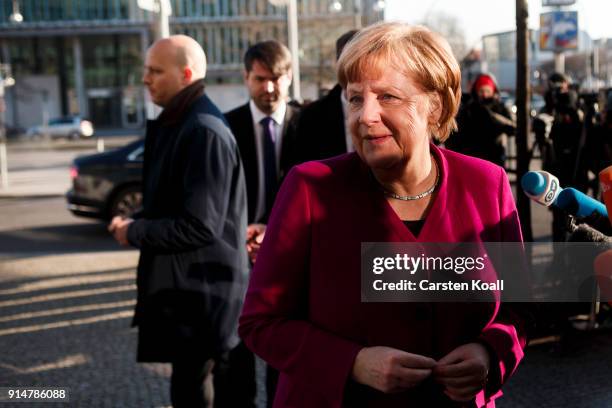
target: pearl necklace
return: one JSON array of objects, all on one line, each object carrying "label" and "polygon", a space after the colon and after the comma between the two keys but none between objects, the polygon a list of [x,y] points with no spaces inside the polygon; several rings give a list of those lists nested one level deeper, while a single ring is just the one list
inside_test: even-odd
[{"label": "pearl necklace", "polygon": [[439,183],[439,171],[437,163],[435,159],[433,159],[434,165],[436,169],[436,178],[433,185],[427,190],[419,194],[415,195],[407,195],[403,196],[387,190],[383,186],[379,184],[384,194],[385,195],[391,198],[403,201],[412,201],[419,200],[432,194],[435,190]]}]

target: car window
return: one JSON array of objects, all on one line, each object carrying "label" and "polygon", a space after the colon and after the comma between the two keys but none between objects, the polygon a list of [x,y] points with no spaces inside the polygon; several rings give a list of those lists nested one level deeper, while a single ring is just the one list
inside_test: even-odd
[{"label": "car window", "polygon": [[49,120],[48,124],[51,125],[56,125],[62,123],[62,119],[60,118],[57,118]]}]

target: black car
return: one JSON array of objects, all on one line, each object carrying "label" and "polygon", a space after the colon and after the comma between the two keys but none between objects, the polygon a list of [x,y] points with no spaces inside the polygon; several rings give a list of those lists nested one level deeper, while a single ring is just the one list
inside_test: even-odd
[{"label": "black car", "polygon": [[96,218],[107,221],[116,215],[130,216],[142,206],[142,168],[144,148],[144,138],[115,150],[102,153],[79,157],[74,160],[70,172],[73,187],[66,194],[69,209],[74,215]]}]

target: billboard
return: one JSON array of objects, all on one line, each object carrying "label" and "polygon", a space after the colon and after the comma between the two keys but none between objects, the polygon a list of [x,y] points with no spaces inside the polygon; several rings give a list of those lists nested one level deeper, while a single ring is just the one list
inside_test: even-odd
[{"label": "billboard", "polygon": [[542,13],[540,16],[540,49],[544,51],[560,51],[578,48],[578,13],[575,11],[552,11],[554,12]]}]

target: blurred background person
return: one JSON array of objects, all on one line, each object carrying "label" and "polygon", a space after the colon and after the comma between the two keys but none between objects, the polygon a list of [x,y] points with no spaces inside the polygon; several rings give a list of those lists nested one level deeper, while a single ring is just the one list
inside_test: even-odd
[{"label": "blurred background person", "polygon": [[[549,78],[545,99],[546,104],[540,113],[533,121],[533,128],[542,160],[542,169],[556,176],[559,180],[561,187],[573,187],[585,192],[588,188],[588,182],[583,164],[579,162],[581,155],[581,138],[583,138],[584,124],[584,114],[578,107],[578,93],[570,87],[571,82],[569,77],[560,73],[553,73]],[[564,242],[567,237],[567,217],[563,211],[552,206],[551,210],[553,214],[552,233],[554,242]]]},{"label": "blurred background person", "polygon": [[445,142],[445,146],[450,149],[468,155],[484,159],[503,167],[505,166],[506,155],[507,137],[515,134],[515,124],[511,112],[500,100],[500,94],[494,76],[487,74],[480,74],[475,79],[471,89],[470,96],[465,103],[461,106],[457,117],[458,131],[452,134],[450,138]]},{"label": "blurred background person", "polygon": [[[583,160],[587,169],[591,171],[595,176],[601,171],[612,164],[612,92],[606,99],[606,103],[603,110],[601,111],[600,120],[593,126],[589,130],[583,153]],[[593,191],[593,194],[597,199],[599,191],[599,181],[596,176],[589,184]]]},{"label": "blurred background person", "polygon": [[419,406],[454,407],[464,404],[495,406],[493,400],[521,361],[526,340],[521,317],[507,306],[499,303],[366,303],[361,301],[361,242],[449,242],[522,241],[520,224],[505,170],[492,163],[435,147],[433,140],[445,141],[454,126],[461,93],[459,67],[446,40],[424,28],[397,23],[382,23],[362,29],[346,47],[338,63],[338,79],[347,92],[350,128],[355,152],[320,161],[313,161],[293,167],[279,192],[246,296],[239,331],[246,345],[281,372],[274,407],[396,407]]},{"label": "blurred background person", "polygon": [[137,301],[133,323],[138,329],[138,347],[137,358],[139,362],[168,362],[172,364],[170,397],[174,407],[213,407],[213,367],[220,357],[238,344],[236,329],[248,275],[247,255],[243,246],[246,224],[246,196],[244,176],[238,148],[222,114],[204,92],[206,61],[204,51],[194,39],[183,35],[175,35],[155,42],[147,52],[142,80],[153,102],[164,109],[158,118],[147,123],[143,169],[143,209],[133,219],[115,216],[108,229],[120,244],[140,248],[137,276]]},{"label": "blurred background person", "polygon": [[[296,103],[289,103],[289,89],[292,79],[292,57],[286,46],[275,40],[270,40],[255,44],[248,49],[244,57],[244,82],[248,90],[250,99],[247,103],[225,114],[239,147],[246,174],[248,202],[249,240],[262,233],[276,194],[282,180],[295,160],[295,129],[299,107]],[[255,254],[251,253],[253,260]]]},{"label": "blurred background person", "polygon": [[[340,84],[336,84],[329,93],[318,100],[304,107],[300,114],[297,127],[296,150],[297,162],[301,163],[307,161],[324,159],[348,152],[354,151],[347,120],[348,112],[348,103],[344,92]],[[358,30],[350,30],[338,38],[336,42],[336,61],[338,60],[344,47],[356,34]]]},{"label": "blurred background person", "polygon": [[[248,90],[250,98],[247,103],[225,114],[237,142],[245,171],[248,207],[247,248],[251,262],[255,263],[259,247],[264,236],[268,217],[281,182],[295,160],[295,129],[299,105],[289,102],[289,89],[292,79],[292,56],[286,46],[275,40],[258,42],[248,49],[244,57],[244,82]],[[256,394],[256,362],[253,353],[240,343],[218,367],[215,373],[216,407],[241,408],[254,407]],[[277,374],[274,370],[268,369],[266,375],[266,388],[270,401],[274,392]]]}]

